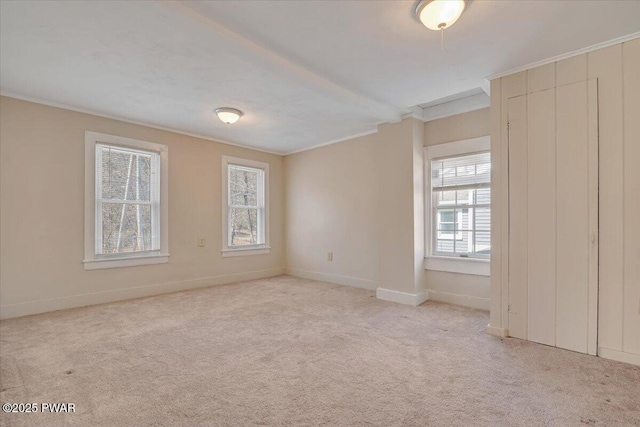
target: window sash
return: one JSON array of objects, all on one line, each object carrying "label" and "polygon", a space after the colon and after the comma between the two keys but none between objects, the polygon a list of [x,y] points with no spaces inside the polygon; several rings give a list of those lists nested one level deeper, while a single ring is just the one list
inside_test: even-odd
[{"label": "window sash", "polygon": [[[480,254],[473,252],[457,252],[457,241],[464,241],[463,233],[469,233],[471,237],[471,246],[474,252],[477,246],[477,233],[491,233],[490,226],[486,229],[477,229],[475,225],[476,221],[476,212],[474,208],[478,207],[483,208],[490,208],[490,204],[479,204],[477,205],[449,205],[445,207],[436,207],[432,208],[432,216],[433,220],[432,225],[432,246],[431,250],[433,255],[441,256],[473,258],[488,259],[491,255]],[[454,230],[438,228],[439,211],[451,211],[454,210]],[[474,209],[473,214],[473,221],[470,221],[471,227],[463,228],[458,228],[458,223],[462,223],[462,219],[460,218],[462,209]],[[438,251],[438,240],[452,241],[453,251]],[[449,236],[442,238],[439,234],[445,231]],[[446,222],[447,225],[452,222]],[[433,198],[435,201],[436,195]]]},{"label": "window sash", "polygon": [[[265,172],[263,169],[239,165],[232,163],[227,163],[227,190],[227,222],[226,226],[227,230],[227,248],[232,249],[240,249],[263,248],[266,244],[265,219]],[[232,214],[232,209],[239,209],[252,210],[256,211],[256,224],[257,228],[256,233],[256,237],[257,243],[251,244],[234,245],[232,241],[233,237]],[[256,204],[246,205],[232,204],[233,200],[231,186],[232,169],[255,173],[257,173]]]},{"label": "window sash", "polygon": [[[478,173],[478,164],[486,165],[486,161],[482,159],[482,163],[460,163],[450,162],[464,157],[477,156],[489,152],[468,153],[435,159],[427,159],[430,163],[431,169],[430,183],[431,199],[431,254],[438,256],[489,259],[490,255],[474,253],[477,249],[477,233],[485,233],[490,234],[490,226],[486,229],[476,229],[476,213],[478,208],[483,209],[492,207],[490,203],[464,203],[454,200],[446,204],[438,204],[439,194],[448,191],[454,191],[473,190],[491,188],[491,183],[485,181],[488,173],[490,180],[490,165],[488,172]],[[454,223],[447,222],[444,224],[453,224],[454,230],[438,227],[441,211],[454,212]],[[471,247],[471,251],[465,252],[458,252],[459,246],[464,240],[463,233],[468,233],[469,241],[463,244]],[[451,243],[452,251],[438,251],[438,241],[446,241]],[[474,175],[458,175],[458,167],[474,168]],[[461,218],[463,209],[468,210],[470,218],[468,226],[462,228],[463,219]],[[435,164],[439,164],[439,169],[442,174],[439,179],[432,176]],[[454,175],[444,176],[445,170],[454,170]],[[449,168],[443,167],[448,161],[454,165]],[[475,178],[484,182],[471,182]],[[456,180],[461,181],[460,184],[455,184]],[[446,233],[445,237],[441,233]]]},{"label": "window sash", "polygon": [[[160,156],[159,152],[132,149],[110,144],[95,143],[95,258],[115,258],[138,256],[146,254],[159,254],[161,249],[160,192],[161,177],[160,172]],[[130,205],[146,205],[151,206],[150,212],[151,218],[151,249],[104,254],[103,217],[103,204],[122,204],[122,214],[119,227],[121,232],[124,220],[125,206]],[[103,170],[103,151],[106,147],[110,151],[150,158],[150,200],[132,200],[126,198],[129,185],[125,183],[125,194],[123,199],[103,198],[102,178]],[[131,179],[128,174],[127,179]]]}]

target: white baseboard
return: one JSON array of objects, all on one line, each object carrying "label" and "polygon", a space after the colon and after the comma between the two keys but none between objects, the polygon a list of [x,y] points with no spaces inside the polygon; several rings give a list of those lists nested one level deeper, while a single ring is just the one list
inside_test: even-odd
[{"label": "white baseboard", "polygon": [[415,294],[402,292],[383,288],[376,288],[376,294],[377,298],[381,300],[389,301],[408,305],[417,306],[429,299],[429,295],[426,291]]},{"label": "white baseboard", "polygon": [[487,330],[486,330],[488,334],[499,337],[507,337],[508,335],[508,330],[504,328],[495,327],[490,325],[487,325]]},{"label": "white baseboard", "polygon": [[628,353],[616,350],[614,350],[602,347],[598,347],[598,356],[604,358],[622,362],[628,363],[640,366],[640,355],[636,354]]},{"label": "white baseboard", "polygon": [[84,294],[46,300],[33,301],[16,304],[0,306],[0,318],[4,319],[42,313],[59,310],[106,303],[179,291],[199,288],[270,277],[284,274],[284,267],[264,270],[245,272],[235,274],[194,279],[182,281],[148,285],[89,294]]},{"label": "white baseboard", "polygon": [[490,310],[490,299],[472,296],[456,294],[438,291],[428,290],[429,296],[429,300],[436,301],[478,309],[488,311]]},{"label": "white baseboard", "polygon": [[297,277],[348,286],[372,290],[374,290],[378,287],[378,282],[372,280],[339,275],[303,270],[290,267],[286,267],[285,270],[286,274]]}]

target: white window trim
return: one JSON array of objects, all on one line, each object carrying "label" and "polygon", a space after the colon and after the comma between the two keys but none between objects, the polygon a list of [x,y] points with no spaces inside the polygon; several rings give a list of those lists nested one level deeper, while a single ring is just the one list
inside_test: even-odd
[{"label": "white window trim", "polygon": [[[168,146],[160,144],[128,138],[94,132],[85,131],[85,177],[84,258],[83,262],[85,270],[90,270],[167,263],[169,259],[168,218]],[[112,256],[97,257],[95,252],[96,230],[96,147],[98,143],[120,146],[127,148],[156,152],[160,154],[160,250],[147,253],[120,254]]]},{"label": "white window trim", "polygon": [[490,259],[455,257],[433,255],[432,237],[434,232],[431,206],[432,201],[431,186],[431,159],[469,154],[476,152],[487,151],[491,149],[489,136],[424,147],[424,175],[426,180],[425,187],[425,246],[426,250],[425,263],[425,269],[430,270],[482,276],[490,276]]},{"label": "white window trim", "polygon": [[[271,249],[270,244],[269,209],[269,164],[262,162],[239,158],[228,156],[222,156],[222,248],[221,252],[223,257],[230,257],[269,254]],[[259,169],[263,169],[264,193],[264,223],[265,243],[257,245],[249,245],[241,247],[229,247],[228,242],[229,235],[228,220],[229,211],[228,200],[228,169],[229,165],[242,166]]]}]

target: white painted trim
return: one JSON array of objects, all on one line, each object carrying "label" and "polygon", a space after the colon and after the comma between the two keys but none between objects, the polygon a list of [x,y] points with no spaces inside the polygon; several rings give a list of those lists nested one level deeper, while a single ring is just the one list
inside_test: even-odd
[{"label": "white painted trim", "polygon": [[640,355],[636,354],[628,353],[616,350],[606,348],[602,347],[598,347],[598,356],[604,358],[613,360],[632,364],[640,366]]},{"label": "white painted trim", "polygon": [[269,254],[272,247],[263,247],[261,248],[248,248],[230,249],[222,250],[222,257],[228,257],[245,256],[258,255]]},{"label": "white painted trim", "polygon": [[[85,157],[84,220],[84,269],[88,270],[156,264],[168,262],[169,252],[169,184],[168,178],[169,172],[169,149],[167,145],[119,136],[89,131],[85,131]],[[150,254],[139,254],[123,255],[117,258],[103,258],[96,256],[96,147],[98,143],[115,145],[127,148],[152,151],[160,154],[160,244],[159,253]]]},{"label": "white painted trim", "polygon": [[[270,213],[269,208],[270,204],[269,191],[270,180],[269,173],[269,164],[264,162],[222,155],[222,168],[221,172],[222,176],[222,245],[221,245],[223,257],[255,255],[270,253]],[[229,212],[228,197],[229,193],[228,182],[228,168],[230,165],[247,167],[262,170],[262,180],[263,190],[262,194],[258,193],[258,197],[262,196],[262,208],[264,217],[261,219],[264,229],[264,243],[247,248],[239,247],[229,247],[229,229],[228,218]]]},{"label": "white painted trim", "polygon": [[450,293],[432,290],[428,290],[428,298],[429,300],[442,302],[454,305],[462,306],[476,309],[488,311],[490,310],[490,299],[486,298],[464,295]]},{"label": "white painted trim", "polygon": [[421,304],[429,299],[429,293],[425,291],[415,294],[402,292],[378,287],[376,290],[376,297],[381,300],[394,302],[407,305],[417,306]]},{"label": "white painted trim", "polygon": [[378,287],[378,282],[373,280],[339,275],[303,270],[290,267],[285,267],[285,274],[296,277],[319,281],[331,283],[365,289],[374,290]]},{"label": "white painted trim", "polygon": [[427,122],[452,116],[490,107],[490,97],[485,93],[478,93],[480,94],[473,95],[463,98],[423,108],[423,116],[422,121]]},{"label": "white painted trim", "polygon": [[307,151],[326,146],[331,145],[342,142],[361,137],[377,133],[378,131],[377,126],[376,129],[365,131],[360,133],[345,137],[318,144],[313,146],[300,149],[284,153],[283,156],[286,156]]},{"label": "white painted trim", "polygon": [[491,335],[504,338],[508,336],[508,330],[504,328],[494,327],[489,324],[487,327],[486,332],[490,335]]},{"label": "white painted trim", "polygon": [[475,266],[463,267],[464,264],[453,265],[455,264],[445,261],[441,262],[437,261],[444,258],[455,262],[462,261],[485,261],[474,258],[462,258],[436,257],[432,256],[433,250],[432,234],[434,227],[434,221],[432,209],[432,197],[433,199],[431,180],[431,160],[436,158],[462,155],[491,150],[491,136],[485,136],[476,138],[428,146],[424,147],[424,178],[425,182],[424,189],[424,219],[425,223],[424,232],[425,252],[426,256],[425,259],[431,258],[431,261],[425,261],[425,268],[431,270],[435,270],[455,272],[465,274],[483,275],[490,276],[490,263],[487,264],[486,273],[484,267]]},{"label": "white painted trim", "polygon": [[76,295],[59,298],[4,305],[0,306],[0,318],[5,319],[65,309],[87,306],[156,295],[244,281],[261,279],[276,276],[283,274],[283,267],[264,270],[245,272],[227,275],[207,277],[174,282],[147,285],[95,293]]},{"label": "white painted trim", "polygon": [[425,259],[425,269],[428,270],[449,272],[463,274],[485,276],[490,276],[490,260],[473,258],[437,256],[427,256]]},{"label": "white painted trim", "polygon": [[211,141],[218,143],[266,153],[281,156],[285,156],[284,152],[272,151],[247,145],[214,138],[212,137],[158,125],[146,122],[132,120],[117,116],[86,109],[71,106],[60,103],[53,102],[35,98],[28,97],[5,91],[0,91],[0,96],[3,96],[15,99],[67,110],[75,112],[109,119],[137,125],[159,130],[170,132],[177,134],[201,139]]},{"label": "white painted trim", "polygon": [[483,79],[480,85],[480,86],[485,93],[490,97],[491,96],[490,85],[490,80],[486,79]]},{"label": "white painted trim", "polygon": [[409,113],[403,114],[402,118],[403,120],[407,118],[412,117],[423,122],[425,121],[424,118],[424,108],[418,105],[415,106],[407,108],[411,111]]},{"label": "white painted trim", "polygon": [[169,254],[154,254],[152,255],[134,256],[123,258],[111,258],[97,259],[83,260],[85,270],[92,270],[112,268],[137,266],[167,263],[169,262]]},{"label": "white painted trim", "polygon": [[119,121],[182,135],[214,142],[246,149],[281,156],[286,156],[318,148],[377,133],[379,129],[370,130],[311,146],[291,151],[274,151],[220,139],[217,139],[212,137],[171,128],[145,122],[132,120],[121,117],[86,109],[74,107],[63,104],[25,96],[5,91],[0,91],[0,96],[3,96],[20,100],[63,109],[75,112]]},{"label": "white painted trim", "polygon": [[545,59],[496,73],[486,77],[487,80],[491,80],[534,68],[573,57],[618,44],[633,40],[640,37],[640,32],[636,32],[631,34],[593,45],[573,51]]},{"label": "white painted trim", "polygon": [[425,146],[425,161],[426,161],[436,158],[460,155],[465,154],[471,154],[477,152],[490,151],[491,147],[490,140],[490,135],[481,137],[435,145]]}]

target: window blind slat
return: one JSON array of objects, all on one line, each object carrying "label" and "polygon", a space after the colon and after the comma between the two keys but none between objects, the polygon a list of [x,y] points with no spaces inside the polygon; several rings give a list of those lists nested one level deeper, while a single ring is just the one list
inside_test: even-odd
[{"label": "window blind slat", "polygon": [[444,191],[461,190],[468,190],[475,189],[490,188],[491,186],[490,182],[485,183],[472,184],[460,185],[438,186],[432,186],[432,190],[436,192]]},{"label": "window blind slat", "polygon": [[431,176],[432,188],[450,188],[471,185],[486,184],[490,183],[491,173],[490,152],[484,152],[464,156],[449,158],[432,160],[431,165]]}]

